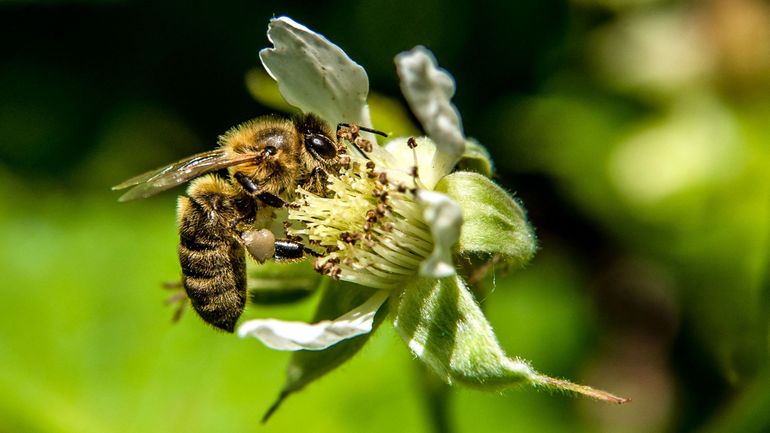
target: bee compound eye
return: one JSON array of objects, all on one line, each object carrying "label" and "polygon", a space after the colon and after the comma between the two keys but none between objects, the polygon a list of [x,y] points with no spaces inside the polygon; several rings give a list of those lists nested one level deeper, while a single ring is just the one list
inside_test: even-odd
[{"label": "bee compound eye", "polygon": [[269,156],[274,156],[276,153],[277,155],[277,148],[273,146],[266,146],[264,150],[264,153]]},{"label": "bee compound eye", "polygon": [[325,136],[317,134],[310,134],[305,136],[305,146],[319,157],[326,160],[334,158],[336,155],[336,148],[332,142]]}]

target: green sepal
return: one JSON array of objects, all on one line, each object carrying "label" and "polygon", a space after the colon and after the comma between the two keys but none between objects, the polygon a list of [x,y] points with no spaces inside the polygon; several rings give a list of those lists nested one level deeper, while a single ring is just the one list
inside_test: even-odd
[{"label": "green sepal", "polygon": [[[335,369],[353,357],[364,345],[379,326],[387,315],[388,305],[386,301],[376,314],[371,332],[345,340],[321,351],[309,351],[305,350],[294,352],[290,358],[286,373],[286,381],[277,399],[264,415],[262,421],[266,421],[289,395],[296,392]],[[344,281],[333,281],[326,285],[312,322],[334,319],[346,313],[365,302],[374,294],[376,290]]]},{"label": "green sepal", "polygon": [[473,171],[490,178],[494,172],[494,166],[490,155],[486,148],[473,138],[468,138],[465,143],[466,144],[464,152],[457,164],[457,169],[464,171]]},{"label": "green sepal", "polygon": [[416,356],[448,384],[459,383],[472,387],[487,390],[498,390],[518,384],[530,382],[536,373],[525,361],[508,358],[500,346],[488,321],[461,279],[457,276],[440,279],[417,278],[405,288],[398,297],[391,297],[390,308],[394,315],[394,326]]},{"label": "green sepal", "polygon": [[526,214],[521,204],[504,190],[483,175],[471,172],[456,172],[442,178],[435,189],[448,195],[460,205],[463,215],[463,223],[458,243],[459,253],[492,256],[499,255],[503,262],[512,267],[520,267],[526,264],[533,256],[537,248],[536,238],[532,228],[527,221]]},{"label": "green sepal", "polygon": [[408,284],[398,295],[390,298],[390,309],[393,315],[394,326],[416,357],[422,361],[445,382],[451,385],[457,383],[482,390],[496,391],[523,384],[549,389],[576,393],[600,400],[618,404],[629,401],[601,390],[540,374],[525,361],[507,356],[499,344],[491,326],[462,279],[456,275],[441,279],[419,278]]},{"label": "green sepal", "polygon": [[321,282],[321,275],[314,272],[311,261],[306,261],[291,263],[277,263],[269,261],[262,264],[249,263],[247,267],[247,286],[250,303],[258,305],[272,305],[293,303],[303,299],[314,293],[318,288]]}]

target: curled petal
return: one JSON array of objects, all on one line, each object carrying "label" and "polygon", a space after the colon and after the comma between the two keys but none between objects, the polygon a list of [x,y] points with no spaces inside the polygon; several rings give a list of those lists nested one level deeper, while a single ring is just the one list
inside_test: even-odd
[{"label": "curled petal", "polygon": [[402,53],[396,56],[395,61],[401,84],[402,92],[414,113],[431,139],[437,144],[439,148],[435,155],[435,165],[444,175],[450,172],[465,150],[465,140],[458,111],[450,101],[455,91],[454,80],[447,72],[437,67],[437,63],[432,53],[422,46],[418,46],[410,51]]},{"label": "curled petal", "polygon": [[272,78],[277,81],[281,93],[288,103],[304,111],[317,114],[333,126],[341,122],[349,122],[363,126],[372,127],[367,102],[369,87],[368,78],[364,69],[348,57],[344,51],[321,35],[287,17],[281,17],[271,20],[267,34],[274,47],[260,50],[260,58],[263,65]]},{"label": "curled petal", "polygon": [[462,212],[459,206],[448,196],[440,193],[423,190],[419,190],[417,195],[418,201],[423,207],[423,218],[430,228],[434,244],[434,248],[430,255],[420,264],[420,276],[432,278],[443,278],[456,274],[452,261],[452,246],[458,241],[462,224]]},{"label": "curled petal", "polygon": [[306,350],[323,350],[341,341],[360,335],[368,333],[372,330],[373,323],[376,312],[388,297],[388,292],[378,291],[363,304],[334,320],[326,320],[313,324],[273,319],[256,319],[245,322],[238,328],[238,335],[242,337],[253,336],[272,349],[289,351]]}]

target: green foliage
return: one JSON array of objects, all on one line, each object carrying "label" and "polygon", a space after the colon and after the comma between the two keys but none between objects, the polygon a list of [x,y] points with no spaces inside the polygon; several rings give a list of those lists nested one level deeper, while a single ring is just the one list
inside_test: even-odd
[{"label": "green foliage", "polygon": [[[267,45],[264,25],[271,16],[287,13],[329,35],[366,68],[373,88],[389,99],[398,94],[391,56],[420,42],[430,47],[458,82],[457,106],[463,115],[464,130],[486,146],[496,161],[494,181],[523,201],[540,242],[538,256],[522,271],[509,276],[492,265],[478,300],[497,334],[502,350],[526,358],[547,373],[611,389],[634,400],[623,407],[607,407],[543,393],[509,391],[501,395],[460,389],[449,398],[449,413],[456,431],[579,432],[760,432],[768,430],[768,350],[770,218],[770,84],[765,53],[767,7],[761,1],[669,2],[590,0],[575,2],[417,2],[370,0],[359,2],[334,1],[321,8],[300,4],[245,3],[5,2],[0,21],[8,52],[0,60],[0,254],[4,279],[0,292],[0,430],[32,432],[196,432],[253,430],[282,387],[287,356],[213,331],[189,311],[173,326],[161,282],[179,280],[174,192],[144,202],[118,205],[107,189],[124,178],[216,145],[216,136],[242,120],[285,109],[275,92],[247,71],[260,67],[256,52]],[[426,431],[431,427],[414,387],[414,358],[391,328],[384,325],[355,357],[288,400],[262,431]],[[245,317],[309,318],[321,296],[317,292],[298,305],[249,305]],[[399,101],[380,111],[372,99],[374,126],[397,135],[418,135]],[[463,168],[489,176],[485,155],[466,156]]]}]

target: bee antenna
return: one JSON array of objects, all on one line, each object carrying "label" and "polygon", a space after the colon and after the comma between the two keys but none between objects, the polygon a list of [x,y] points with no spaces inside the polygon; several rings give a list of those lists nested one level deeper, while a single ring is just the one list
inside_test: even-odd
[{"label": "bee antenna", "polygon": [[379,135],[383,137],[388,137],[388,134],[385,133],[381,131],[370,128],[364,127],[359,127],[360,130],[368,132]]},{"label": "bee antenna", "polygon": [[354,142],[350,142],[350,143],[365,159],[370,160],[370,159],[366,153]]},{"label": "bee antenna", "polygon": [[[384,132],[370,128],[366,127],[359,126],[357,125],[358,129],[363,131],[368,132],[379,135],[385,137],[389,137],[387,136],[389,135]],[[338,131],[340,127],[345,127],[350,129],[351,125],[347,123],[339,123],[337,126]]]}]

